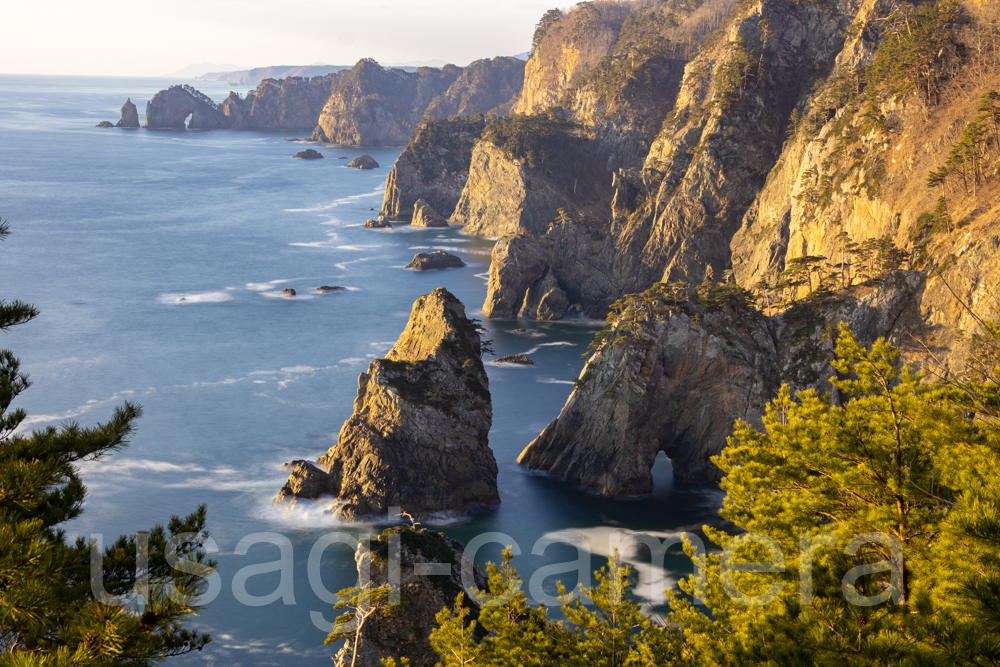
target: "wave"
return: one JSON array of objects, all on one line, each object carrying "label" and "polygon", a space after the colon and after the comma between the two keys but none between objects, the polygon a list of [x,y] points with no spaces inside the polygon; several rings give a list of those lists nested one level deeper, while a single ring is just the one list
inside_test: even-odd
[{"label": "wave", "polygon": [[556,384],[575,385],[576,383],[571,380],[560,380],[553,378],[540,378],[536,380],[538,383],[549,384]]},{"label": "wave", "polygon": [[379,195],[383,195],[385,189],[384,184],[374,190],[366,193],[339,198],[328,204],[306,208],[292,208],[284,209],[285,212],[312,212],[329,210],[345,204],[348,204],[363,199]]},{"label": "wave", "polygon": [[157,297],[157,302],[168,305],[202,303],[218,303],[228,301],[232,299],[232,294],[228,291],[215,290],[214,291],[176,293],[170,293],[162,294]]},{"label": "wave", "polygon": [[574,347],[578,345],[567,341],[559,341],[557,342],[547,343],[543,343],[539,344],[527,351],[520,354],[528,355],[532,354],[545,347]]}]

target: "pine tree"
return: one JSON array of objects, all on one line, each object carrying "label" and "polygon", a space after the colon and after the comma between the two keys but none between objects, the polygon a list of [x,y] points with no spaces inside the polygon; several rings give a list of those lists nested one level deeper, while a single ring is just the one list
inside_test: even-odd
[{"label": "pine tree", "polygon": [[[104,594],[96,595],[91,580],[91,545],[81,538],[70,544],[59,526],[81,515],[86,491],[75,464],[83,460],[93,461],[126,447],[142,408],[129,402],[116,409],[109,421],[86,429],[73,422],[24,434],[18,430],[27,415],[23,409],[9,409],[17,396],[31,385],[12,352],[4,349],[0,353],[0,665],[145,665],[205,647],[211,637],[184,628],[185,619],[196,612],[195,600],[215,563],[205,559],[202,543],[207,539],[205,506],[185,518],[172,517],[166,528],[158,525],[146,533],[122,537],[104,550],[100,568]],[[39,313],[34,307],[16,300],[0,303],[0,332],[28,322]],[[10,234],[6,223],[0,223],[0,240]],[[136,559],[145,554],[145,568],[139,572]]]}]

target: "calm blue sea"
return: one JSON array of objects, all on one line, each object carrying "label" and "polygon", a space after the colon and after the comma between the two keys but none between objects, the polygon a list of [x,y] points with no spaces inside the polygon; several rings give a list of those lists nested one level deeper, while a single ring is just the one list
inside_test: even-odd
[{"label": "calm blue sea", "polygon": [[[35,385],[18,399],[34,428],[75,419],[86,425],[105,419],[126,399],[140,403],[146,411],[130,448],[84,470],[90,492],[83,516],[67,527],[72,535],[103,534],[105,542],[208,503],[211,533],[217,542],[221,591],[194,622],[216,638],[204,652],[175,661],[234,665],[327,664],[335,649],[321,645],[328,629],[316,628],[317,613],[333,620],[331,605],[309,583],[308,557],[315,541],[332,530],[359,533],[369,527],[337,525],[319,506],[285,511],[270,504],[286,476],[280,464],[295,458],[316,458],[332,445],[356,395],[357,377],[374,357],[384,355],[402,330],[416,296],[446,286],[477,316],[484,300],[491,242],[448,229],[365,230],[361,225],[380,205],[386,176],[401,148],[322,148],[324,161],[291,160],[302,145],[287,142],[288,134],[98,129],[99,120],[115,120],[127,96],[143,111],[148,98],[174,81],[154,79],[1,76],[0,81],[0,216],[10,221],[14,233],[0,249],[0,298],[26,300],[41,308],[42,316],[0,338],[20,356]],[[499,464],[500,508],[440,527],[463,542],[492,531],[517,544],[521,554],[515,561],[527,583],[533,575],[550,594],[557,578],[573,588],[577,548],[537,541],[557,531],[573,531],[587,540],[586,565],[599,566],[613,532],[646,531],[663,537],[718,522],[721,491],[709,484],[673,482],[665,458],[654,469],[658,483],[652,497],[612,501],[515,466],[515,457],[561,409],[583,364],[580,359],[599,322],[527,323],[533,337],[512,334],[516,321],[486,321],[497,354],[527,353],[537,362],[533,368],[488,367],[495,410],[490,442]],[[233,577],[242,567],[279,560],[278,536],[258,536],[245,555],[236,555],[238,541],[254,533],[281,534],[291,547],[291,568],[248,577],[246,592],[261,597],[277,589],[282,576],[291,583],[289,595],[257,606],[242,604],[233,592]],[[352,550],[336,544],[322,553],[317,574],[331,592],[355,583]],[[419,274],[403,268],[417,251],[443,249],[463,257],[468,268]],[[676,546],[666,558],[666,586],[691,569]],[[373,155],[382,168],[368,173],[342,168],[346,160],[364,153]],[[636,556],[637,570],[648,583],[662,570],[644,566],[649,554]],[[487,543],[476,560],[496,560],[502,544]],[[322,295],[312,292],[319,285],[346,285],[347,293]],[[229,89],[193,84],[218,101]],[[537,569],[568,562],[560,575]],[[281,298],[283,288],[294,288],[300,297]]]}]

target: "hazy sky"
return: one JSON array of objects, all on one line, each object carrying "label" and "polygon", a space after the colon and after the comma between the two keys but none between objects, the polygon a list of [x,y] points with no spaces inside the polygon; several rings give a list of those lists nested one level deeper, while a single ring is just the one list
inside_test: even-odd
[{"label": "hazy sky", "polygon": [[349,65],[366,56],[386,63],[419,60],[443,60],[462,65],[479,58],[514,54],[529,50],[533,26],[546,9],[561,4],[552,0],[453,0],[394,2],[368,2],[337,0],[173,0],[126,2],[107,0],[0,0],[0,73],[127,75],[151,76],[171,74],[192,63],[233,63],[243,67],[310,64],[317,62]]}]

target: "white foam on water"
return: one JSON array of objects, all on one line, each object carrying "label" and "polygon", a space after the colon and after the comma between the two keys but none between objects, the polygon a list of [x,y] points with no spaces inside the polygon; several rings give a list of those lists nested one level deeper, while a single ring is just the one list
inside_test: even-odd
[{"label": "white foam on water", "polygon": [[102,400],[90,399],[85,404],[69,409],[57,414],[40,414],[30,415],[21,422],[15,430],[15,433],[22,433],[34,425],[75,419],[85,414],[95,408],[128,399],[135,394],[135,390],[125,390],[114,393],[111,397]]},{"label": "white foam on water", "polygon": [[516,329],[514,330],[506,330],[506,332],[515,335],[522,336],[528,338],[543,338],[548,337],[548,334],[536,331],[524,329]]},{"label": "white foam on water", "polygon": [[368,358],[357,357],[352,358],[346,358],[338,360],[338,364],[353,365],[366,362]]},{"label": "white foam on water", "polygon": [[315,298],[313,295],[307,294],[284,294],[280,291],[261,291],[257,293],[267,298],[287,300],[307,300]]},{"label": "white foam on water", "polygon": [[575,385],[575,382],[570,380],[560,380],[553,378],[540,378],[536,380],[538,383],[549,384],[556,384]]},{"label": "white foam on water", "polygon": [[200,303],[218,303],[228,301],[234,297],[227,291],[222,291],[216,290],[214,291],[175,293],[170,293],[162,294],[157,297],[157,302],[168,305],[182,305]]},{"label": "white foam on water", "polygon": [[530,355],[545,347],[574,347],[578,345],[567,341],[560,341],[556,342],[539,344],[527,351],[520,353],[524,355]]},{"label": "white foam on water", "polygon": [[384,193],[384,185],[383,185],[370,192],[341,198],[335,200],[331,203],[314,207],[304,208],[294,208],[284,209],[285,212],[309,212],[324,211],[332,209],[342,205],[347,204],[375,196],[382,196]]},{"label": "white foam on water", "polygon": [[342,271],[347,271],[348,269],[346,268],[348,265],[371,260],[376,258],[374,257],[366,257],[357,259],[338,263],[334,264],[334,267]]}]

